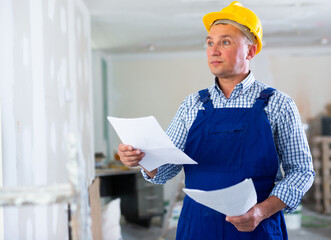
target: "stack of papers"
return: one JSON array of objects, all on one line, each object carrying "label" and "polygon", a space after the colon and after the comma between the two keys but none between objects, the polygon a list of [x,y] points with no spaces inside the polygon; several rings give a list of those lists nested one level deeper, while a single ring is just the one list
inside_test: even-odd
[{"label": "stack of papers", "polygon": [[242,182],[227,188],[219,190],[209,191],[205,191],[186,188],[182,190],[190,197],[197,202],[213,209],[217,211],[222,213],[227,216],[239,216],[244,214],[257,203],[257,197],[255,188],[252,179],[247,179]]},{"label": "stack of papers", "polygon": [[138,163],[148,171],[152,171],[160,166],[168,163],[175,164],[197,164],[197,163],[176,147],[164,132],[161,127],[153,116],[138,118],[117,118],[108,116],[108,119],[117,133],[123,144],[132,146],[136,149],[142,150],[145,154],[145,157]]}]

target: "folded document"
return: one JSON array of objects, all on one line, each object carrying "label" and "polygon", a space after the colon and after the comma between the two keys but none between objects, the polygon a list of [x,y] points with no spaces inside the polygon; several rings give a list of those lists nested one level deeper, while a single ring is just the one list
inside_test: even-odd
[{"label": "folded document", "polygon": [[257,203],[257,197],[255,188],[252,179],[247,179],[239,183],[230,187],[223,189],[210,191],[206,191],[191,189],[184,188],[183,191],[190,197],[197,202],[201,204],[211,208],[228,216],[239,216],[244,214]]},{"label": "folded document", "polygon": [[148,171],[152,171],[160,166],[168,163],[175,164],[198,164],[175,146],[162,129],[154,117],[152,116],[140,118],[117,118],[108,116],[108,118],[122,142],[127,145],[131,145],[135,148],[141,150],[145,153],[145,157],[138,163]]}]

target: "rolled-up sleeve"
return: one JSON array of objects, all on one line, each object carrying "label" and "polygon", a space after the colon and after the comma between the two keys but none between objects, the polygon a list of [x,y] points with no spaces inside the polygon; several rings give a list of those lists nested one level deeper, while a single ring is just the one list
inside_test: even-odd
[{"label": "rolled-up sleeve", "polygon": [[166,164],[167,165],[160,166],[157,171],[157,174],[152,178],[151,178],[147,175],[143,169],[141,169],[142,174],[145,179],[150,182],[156,184],[164,184],[169,180],[176,176],[181,170],[182,169],[182,165]]},{"label": "rolled-up sleeve", "polygon": [[280,110],[276,128],[275,141],[281,166],[285,175],[277,180],[276,184],[270,195],[276,196],[284,202],[288,206],[283,210],[286,212],[291,212],[295,210],[300,203],[303,196],[309,189],[313,183],[315,175],[313,168],[312,158],[307,140],[301,121],[299,113],[295,104],[292,99],[288,98],[286,102]]}]

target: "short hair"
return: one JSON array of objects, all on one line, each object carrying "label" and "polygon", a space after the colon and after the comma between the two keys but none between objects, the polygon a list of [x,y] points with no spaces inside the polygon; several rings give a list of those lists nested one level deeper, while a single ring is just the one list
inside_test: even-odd
[{"label": "short hair", "polygon": [[253,32],[251,32],[249,28],[232,20],[226,19],[218,19],[220,20],[216,20],[212,25],[212,26],[220,24],[228,24],[232,25],[236,27],[247,37],[251,44],[257,44],[257,41],[255,36]]}]

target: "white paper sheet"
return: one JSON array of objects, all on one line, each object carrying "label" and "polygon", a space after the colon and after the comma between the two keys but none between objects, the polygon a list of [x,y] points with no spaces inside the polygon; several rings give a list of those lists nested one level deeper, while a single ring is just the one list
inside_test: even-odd
[{"label": "white paper sheet", "polygon": [[145,153],[145,157],[138,163],[149,171],[151,171],[166,163],[179,164],[197,164],[197,163],[176,147],[161,128],[154,116],[139,118],[117,118],[108,116],[109,123],[111,123],[123,144],[130,145],[137,149],[141,150]]},{"label": "white paper sheet", "polygon": [[252,207],[257,203],[257,197],[254,185],[252,179],[247,179],[239,183],[227,188],[218,190],[210,191],[206,191],[191,189],[184,188],[183,190],[186,194],[197,202],[211,208],[228,216],[239,216],[244,214]]}]

